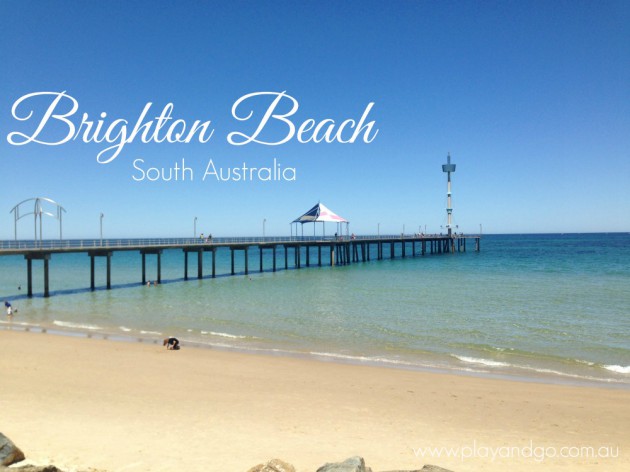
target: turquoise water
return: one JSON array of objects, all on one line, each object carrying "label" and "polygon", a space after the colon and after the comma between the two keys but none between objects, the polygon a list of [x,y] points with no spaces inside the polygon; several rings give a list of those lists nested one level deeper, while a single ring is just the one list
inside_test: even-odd
[{"label": "turquoise water", "polygon": [[[229,250],[218,250],[217,279],[209,278],[211,255],[204,258],[204,279],[183,281],[183,251],[165,251],[162,257],[162,285],[142,287],[140,254],[117,252],[112,259],[112,290],[89,291],[89,258],[84,254],[53,255],[50,265],[51,298],[43,298],[42,264],[34,261],[34,298],[26,298],[26,264],[22,256],[0,257],[0,295],[19,309],[11,327],[3,318],[0,328],[40,330],[151,340],[174,334],[185,344],[233,348],[409,368],[433,369],[572,382],[596,382],[609,385],[630,386],[630,234],[570,234],[566,235],[487,235],[481,240],[481,252],[475,252],[471,243],[466,253],[410,257],[410,244],[405,259],[398,258],[376,261],[373,247],[372,261],[344,266],[284,270],[284,252],[280,247],[277,254],[278,273],[271,272],[271,251],[265,252],[265,273],[258,273],[259,257],[256,248],[249,249],[249,275],[230,276]],[[97,260],[97,285],[105,286],[105,260]],[[155,256],[147,256],[147,280],[156,279]],[[196,257],[190,257],[189,276],[196,276]],[[243,253],[236,253],[236,268],[243,271]],[[311,252],[312,262],[316,262],[316,252]],[[387,245],[383,255],[390,257]]]}]

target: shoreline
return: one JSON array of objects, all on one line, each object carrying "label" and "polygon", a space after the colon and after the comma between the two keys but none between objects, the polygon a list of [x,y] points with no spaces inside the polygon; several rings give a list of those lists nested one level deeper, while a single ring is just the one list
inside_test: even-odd
[{"label": "shoreline", "polygon": [[[68,291],[57,299],[5,297],[21,310],[15,321],[26,321],[51,330],[74,330],[133,338],[171,335],[212,348],[311,358],[324,358],[332,362],[366,364],[415,370],[570,385],[592,385],[619,388],[630,388],[630,352],[624,342],[623,318],[629,301],[627,290],[627,237],[575,237],[567,244],[564,239],[550,234],[547,238],[532,237],[526,245],[498,236],[481,257],[425,258],[373,262],[328,270],[319,268],[258,273],[255,269],[258,254],[248,255],[252,271],[249,277],[221,276],[229,267],[229,258],[217,258],[219,276],[181,282],[181,252],[166,251],[162,260],[163,284],[149,288],[138,284],[139,254],[125,253],[114,259],[112,268],[121,282],[136,281],[111,292],[103,287],[104,261],[97,267],[96,290]],[[57,288],[81,286],[90,276],[85,258],[63,255],[51,275]],[[24,287],[24,261],[7,261],[1,280],[3,287]],[[152,280],[155,267],[150,262],[148,278]],[[449,287],[449,297],[444,296],[443,287]],[[308,287],[317,287],[317,291],[304,290]],[[262,254],[269,259],[269,250]]]},{"label": "shoreline", "polygon": [[[430,373],[519,382],[529,382],[550,385],[562,385],[578,387],[608,388],[618,390],[630,390],[630,384],[622,379],[603,379],[588,377],[553,371],[540,371],[533,369],[525,373],[518,373],[519,367],[515,366],[502,372],[498,371],[474,369],[473,367],[460,367],[453,365],[436,365],[416,363],[405,361],[394,361],[381,357],[355,356],[338,353],[287,350],[278,348],[264,348],[249,346],[240,346],[216,342],[202,342],[178,336],[183,346],[199,349],[206,349],[274,357],[284,357],[334,363],[346,365],[368,366]],[[166,333],[146,332],[139,336],[122,333],[112,333],[102,329],[91,331],[87,329],[57,327],[51,328],[24,322],[10,322],[0,321],[0,331],[18,331],[49,334],[56,336],[108,340],[116,342],[154,344],[159,344]]]},{"label": "shoreline", "polygon": [[[2,422],[2,431],[26,452],[27,459],[73,468],[93,467],[109,471],[164,470],[177,466],[189,470],[243,471],[276,457],[295,465],[298,472],[314,471],[324,463],[362,454],[374,470],[418,470],[424,464],[436,464],[455,471],[591,470],[598,465],[609,471],[629,470],[630,464],[630,394],[628,390],[533,383],[328,362],[317,360],[183,347],[181,351],[168,351],[156,344],[112,342],[100,339],[0,330],[3,354],[0,358]],[[522,451],[531,444],[547,452],[576,447],[617,448],[618,456],[565,458],[488,457],[488,450],[511,447]],[[420,457],[424,447],[469,449],[476,446],[476,457]],[[172,450],[172,458],[159,452]]]}]

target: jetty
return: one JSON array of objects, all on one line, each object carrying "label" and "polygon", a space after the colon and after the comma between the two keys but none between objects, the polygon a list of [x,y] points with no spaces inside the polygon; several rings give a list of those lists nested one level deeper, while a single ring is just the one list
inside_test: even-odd
[{"label": "jetty", "polygon": [[[291,237],[265,237],[265,218],[263,222],[263,238],[223,238],[113,239],[103,240],[103,226],[104,213],[100,213],[100,239],[84,240],[63,240],[62,217],[66,210],[58,203],[46,197],[34,197],[18,203],[13,209],[15,241],[0,241],[0,256],[21,255],[26,259],[28,296],[33,297],[33,261],[43,261],[44,297],[50,297],[49,266],[53,254],[84,253],[90,257],[90,288],[95,291],[95,258],[106,258],[106,289],[112,289],[111,259],[115,252],[126,251],[140,251],[142,272],[141,283],[146,284],[146,272],[147,256],[155,257],[157,268],[157,283],[161,283],[161,257],[164,250],[181,250],[183,254],[184,280],[189,280],[189,259],[196,256],[197,268],[196,279],[203,279],[204,253],[211,253],[211,277],[216,278],[217,251],[230,251],[231,275],[236,275],[235,260],[237,252],[243,254],[244,274],[249,275],[249,252],[253,251],[259,254],[259,271],[264,272],[264,251],[272,252],[272,271],[277,271],[278,251],[284,251],[284,269],[328,265],[333,267],[388,258],[393,260],[396,256],[396,246],[400,246],[399,257],[435,254],[449,254],[466,251],[467,241],[472,239],[475,251],[480,251],[481,227],[479,235],[465,235],[453,231],[451,195],[451,174],[455,172],[456,166],[448,152],[446,164],[442,165],[442,171],[447,174],[447,234],[405,234],[404,225],[402,234],[385,236],[380,235],[380,222],[378,235],[350,236],[348,220],[335,213],[320,202],[291,222]],[[54,217],[59,223],[59,240],[42,240],[42,216]],[[34,219],[34,238],[30,240],[18,240],[17,235],[18,220],[32,215]],[[338,231],[333,237],[325,236],[325,223],[337,224]],[[304,224],[313,224],[313,237],[303,235]],[[196,237],[197,216],[193,218],[193,233]],[[322,224],[322,236],[316,236],[316,227]],[[298,224],[302,230],[302,236],[297,235]],[[339,231],[345,225],[346,235]],[[293,237],[293,224],[297,227]]]},{"label": "jetty", "polygon": [[264,272],[263,255],[266,251],[272,252],[272,272],[277,270],[278,250],[283,258],[285,270],[324,265],[335,267],[374,260],[393,259],[399,246],[398,257],[413,257],[434,254],[450,254],[467,251],[467,241],[472,241],[475,251],[480,251],[480,235],[453,234],[449,236],[416,234],[408,235],[385,236],[307,237],[300,236],[251,238],[220,238],[206,239],[196,238],[84,240],[43,240],[0,241],[0,257],[20,255],[26,260],[28,297],[33,297],[33,261],[43,261],[44,297],[50,297],[49,266],[53,255],[72,253],[85,253],[90,259],[90,288],[95,291],[95,258],[106,258],[106,289],[112,289],[111,259],[114,253],[122,251],[138,251],[141,255],[142,275],[140,283],[147,284],[146,273],[147,256],[155,257],[157,268],[157,282],[161,284],[161,256],[164,250],[181,250],[183,255],[183,268],[184,280],[189,280],[189,258],[196,259],[196,279],[204,278],[204,253],[211,254],[211,278],[216,277],[216,251],[230,251],[231,275],[236,275],[236,253],[242,253],[245,276],[250,273],[249,254],[252,250],[259,254],[259,272]]}]

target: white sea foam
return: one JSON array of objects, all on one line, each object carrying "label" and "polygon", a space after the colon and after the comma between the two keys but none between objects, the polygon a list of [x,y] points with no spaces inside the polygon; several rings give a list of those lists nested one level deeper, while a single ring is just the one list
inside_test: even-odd
[{"label": "white sea foam", "polygon": [[467,363],[478,364],[491,367],[506,367],[510,366],[510,364],[502,362],[485,359],[454,355],[454,357],[463,362]]},{"label": "white sea foam", "polygon": [[353,361],[376,363],[382,363],[415,367],[427,366],[425,365],[401,360],[378,357],[359,356],[355,356],[335,353],[323,352],[315,352],[311,351],[310,354],[311,355],[319,357],[325,357],[344,360]]},{"label": "white sea foam", "polygon": [[604,365],[603,367],[608,370],[613,372],[625,374],[630,374],[630,366],[610,365]]},{"label": "white sea foam", "polygon": [[23,322],[11,321],[6,321],[0,320],[0,324],[3,324],[17,326],[34,327],[38,327],[41,325],[34,323]]},{"label": "white sea foam", "polygon": [[104,329],[96,325],[85,324],[55,320],[53,323],[54,325],[66,328],[82,329],[91,330],[97,330]]},{"label": "white sea foam", "polygon": [[248,336],[238,335],[234,335],[227,333],[208,331],[201,331],[201,334],[209,334],[209,335],[221,337],[233,339],[246,339],[247,337]]},{"label": "white sea foam", "polygon": [[140,331],[141,334],[150,335],[162,335],[162,333],[161,332],[153,331],[145,331],[144,330]]},{"label": "white sea foam", "polygon": [[537,368],[526,366],[513,366],[520,369],[527,370],[535,372],[539,374],[549,374],[553,376],[563,377],[580,380],[592,381],[596,382],[617,383],[625,383],[621,380],[606,378],[597,377],[586,375],[574,374],[560,371],[552,369],[541,368]]},{"label": "white sea foam", "polygon": [[[609,379],[560,371],[555,369],[543,368],[526,365],[517,365],[482,359],[478,359],[462,356],[455,356],[454,357],[464,362],[494,367],[510,367],[508,368],[534,372],[537,374],[544,374],[561,377],[590,381],[613,383],[623,382],[621,380]],[[610,367],[615,367],[621,369],[629,369],[621,373],[630,373],[630,367],[625,368],[620,366],[607,366]],[[585,361],[584,363],[590,364]]]},{"label": "white sea foam", "polygon": [[131,330],[133,329],[129,328],[123,326],[119,326],[119,329],[125,332],[128,332],[133,331]]},{"label": "white sea foam", "polygon": [[[453,356],[463,362],[482,365],[492,367],[504,367],[543,374],[582,380],[612,383],[622,382],[621,381],[609,378],[604,378],[575,373],[566,372],[558,370],[541,367],[537,367],[529,365],[519,365],[469,357],[453,355]],[[626,374],[630,373],[630,366],[609,365],[603,367],[608,370],[619,373]],[[589,361],[575,360],[578,364],[582,364],[591,367],[598,365]]]}]

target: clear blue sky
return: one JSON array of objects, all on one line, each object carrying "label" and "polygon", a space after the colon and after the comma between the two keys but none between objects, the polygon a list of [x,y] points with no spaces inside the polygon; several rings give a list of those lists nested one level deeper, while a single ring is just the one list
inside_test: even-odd
[{"label": "clear blue sky", "polygon": [[[218,235],[260,235],[264,218],[268,235],[288,235],[290,221],[320,201],[349,220],[355,233],[388,233],[413,232],[425,225],[430,233],[446,224],[446,178],[440,169],[449,151],[458,169],[453,176],[454,225],[466,232],[477,232],[481,222],[486,233],[630,231],[630,3],[626,1],[521,1],[481,2],[401,1],[234,2],[170,1],[0,1],[0,167],[3,178],[0,193],[0,239],[13,239],[12,206],[35,195],[52,198],[68,209],[64,217],[64,238],[98,238],[100,213],[104,212],[104,236],[192,236],[195,215],[198,231]],[[76,99],[80,109],[70,119],[78,126],[84,112],[95,121],[106,111],[105,128],[117,117],[127,120],[131,129],[148,101],[154,103],[146,121],[155,118],[168,103],[173,103],[173,119],[210,121],[215,133],[207,143],[129,143],[111,164],[98,164],[96,155],[109,145],[77,140],[54,146],[31,143],[19,147],[8,143],[9,133],[33,134],[51,100],[40,96],[17,110],[23,117],[32,109],[32,119],[20,122],[12,114],[13,103],[33,92],[65,92]],[[369,103],[374,102],[368,118],[379,132],[371,143],[299,143],[295,138],[283,145],[231,145],[226,138],[233,131],[252,134],[271,100],[260,96],[238,111],[241,116],[253,111],[252,119],[242,122],[232,117],[232,104],[249,93],[285,91],[300,103],[291,120],[298,126],[307,119],[358,120]],[[275,158],[282,166],[298,170],[295,182],[220,182],[201,179],[210,158],[217,167],[269,167]],[[194,170],[194,180],[163,182],[134,181],[134,160],[143,159],[142,167],[171,167],[182,159]],[[63,126],[51,120],[40,136],[51,141],[64,135]],[[31,238],[34,232],[31,218],[19,221],[18,237]],[[280,139],[286,130],[278,123],[264,130],[268,139]],[[53,219],[44,222],[44,237],[56,237],[58,227]],[[279,104],[288,112],[289,102]]]}]

